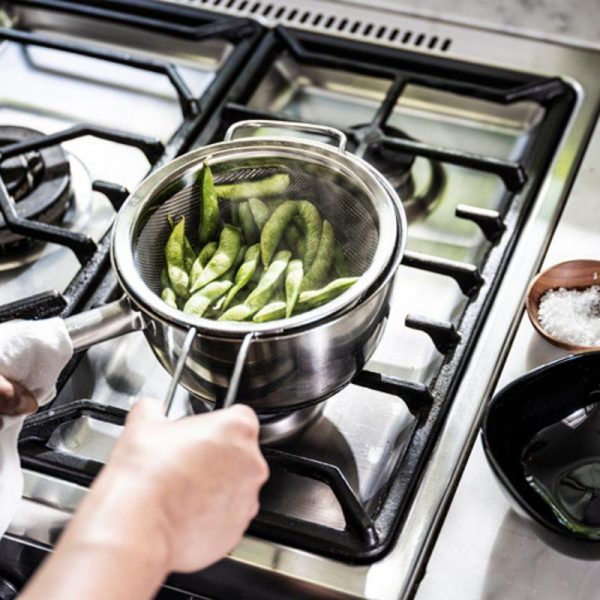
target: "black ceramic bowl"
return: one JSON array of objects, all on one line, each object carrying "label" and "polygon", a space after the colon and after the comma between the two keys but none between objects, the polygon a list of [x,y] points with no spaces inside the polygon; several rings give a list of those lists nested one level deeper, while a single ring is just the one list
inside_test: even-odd
[{"label": "black ceramic bowl", "polygon": [[578,410],[598,401],[600,386],[600,351],[567,357],[541,367],[525,375],[506,386],[492,399],[485,413],[481,433],[486,457],[496,477],[507,492],[515,510],[531,522],[537,534],[547,543],[560,552],[578,558],[593,560],[600,559],[600,540],[592,540],[574,532],[562,525],[555,517],[550,507],[532,488],[526,480],[521,460],[522,452],[534,435],[544,428],[560,421]]}]

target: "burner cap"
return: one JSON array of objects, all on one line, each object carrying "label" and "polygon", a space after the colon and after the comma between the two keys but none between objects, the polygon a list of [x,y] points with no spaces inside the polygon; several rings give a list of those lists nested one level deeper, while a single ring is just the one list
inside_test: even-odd
[{"label": "burner cap", "polygon": [[363,157],[371,164],[386,178],[396,191],[404,206],[409,222],[427,211],[437,199],[445,181],[444,171],[441,165],[435,161],[416,157],[415,155],[378,144],[382,133],[389,137],[408,140],[415,139],[398,128],[388,125],[383,126],[382,130],[373,129],[366,125],[358,125],[351,129],[356,132],[358,141],[369,141],[370,145]]},{"label": "burner cap", "polygon": [[[33,151],[5,160],[0,166],[0,173],[9,193],[17,204],[17,210],[21,217],[47,223],[54,223],[60,220],[68,208],[71,195],[69,159],[63,149],[58,145]],[[42,136],[40,132],[25,127],[0,126],[0,146]],[[19,245],[27,239],[21,235],[11,232],[0,213],[0,247]]]}]

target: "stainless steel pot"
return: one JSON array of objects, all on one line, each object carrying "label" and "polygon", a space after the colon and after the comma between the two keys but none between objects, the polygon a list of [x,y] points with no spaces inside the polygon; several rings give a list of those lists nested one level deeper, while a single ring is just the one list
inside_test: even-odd
[{"label": "stainless steel pot", "polygon": [[[228,391],[231,400],[232,373],[237,362],[234,392],[239,388],[238,400],[247,403],[262,414],[290,411],[321,401],[347,385],[372,354],[383,332],[388,314],[392,283],[406,243],[406,223],[403,208],[394,190],[379,173],[363,160],[345,151],[345,136],[335,129],[292,123],[255,121],[238,123],[227,132],[226,141],[193,151],[173,161],[148,177],[123,205],[115,220],[111,249],[112,265],[126,296],[121,301],[68,318],[66,322],[76,351],[97,343],[142,328],[160,363],[174,376],[173,390],[178,381],[193,394],[211,403],[222,403]],[[156,214],[177,195],[189,203],[195,174],[205,161],[224,170],[231,165],[259,168],[274,161],[279,165],[299,164],[318,181],[329,181],[346,192],[344,214],[360,209],[376,228],[377,236],[359,281],[345,293],[322,307],[288,319],[261,324],[221,322],[187,315],[164,304],[156,292],[156,259],[139,255],[140,242]],[[337,139],[337,147],[318,142],[285,137],[255,137],[232,140],[235,130],[248,127],[291,128]],[[167,233],[151,231],[160,254]],[[347,234],[359,250],[364,240],[351,231]],[[359,232],[362,220],[356,220],[356,227]]]}]

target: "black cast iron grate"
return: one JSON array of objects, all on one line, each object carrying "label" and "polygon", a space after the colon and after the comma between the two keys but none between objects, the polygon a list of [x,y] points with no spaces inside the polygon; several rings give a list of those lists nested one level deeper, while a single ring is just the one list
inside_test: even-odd
[{"label": "black cast iron grate", "polygon": [[[400,527],[416,483],[433,444],[521,228],[569,116],[576,95],[564,81],[486,67],[280,28],[266,34],[242,73],[203,126],[195,144],[200,145],[220,140],[228,125],[242,118],[267,118],[286,119],[286,115],[250,109],[246,103],[273,61],[283,52],[290,52],[298,62],[384,77],[393,83],[370,125],[346,132],[362,155],[374,145],[387,146],[409,153],[497,175],[507,188],[503,212],[461,205],[456,216],[477,222],[489,243],[485,256],[475,265],[407,251],[403,265],[454,278],[468,301],[462,315],[453,324],[418,315],[409,315],[405,324],[428,334],[444,359],[435,379],[428,385],[364,370],[353,383],[399,397],[419,420],[408,447],[389,482],[381,503],[371,514],[360,504],[353,489],[332,465],[270,448],[264,448],[271,467],[327,482],[340,503],[348,525],[343,532],[278,514],[261,512],[251,526],[251,533],[279,542],[352,562],[370,562],[387,551]],[[546,116],[537,129],[536,137],[521,164],[393,137],[383,125],[402,89],[410,82],[505,104],[528,99],[546,107]],[[44,444],[55,425],[84,414],[121,424],[124,412],[83,401],[29,418],[22,435],[23,465],[88,485],[100,468],[99,464],[49,451]],[[68,294],[32,298],[21,306],[0,310],[1,316],[43,316],[80,309],[86,302],[69,302]],[[103,262],[90,291],[105,284]],[[190,136],[183,136],[174,146],[175,153],[185,146]],[[102,252],[105,260],[108,244],[103,240],[94,256]],[[117,204],[121,196],[119,190],[111,190]]]}]

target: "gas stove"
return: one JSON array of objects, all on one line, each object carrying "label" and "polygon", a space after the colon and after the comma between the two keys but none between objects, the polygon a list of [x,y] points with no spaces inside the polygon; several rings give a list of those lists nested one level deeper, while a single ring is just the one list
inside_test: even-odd
[{"label": "gas stove", "polygon": [[[47,0],[4,6],[0,68],[17,74],[0,107],[0,237],[0,320],[69,315],[120,296],[108,259],[109,229],[117,209],[146,174],[180,153],[220,140],[231,123],[250,117],[332,124],[347,133],[350,149],[382,171],[401,196],[409,219],[407,252],[400,267],[385,334],[366,369],[342,392],[310,409],[262,421],[263,450],[273,472],[261,496],[261,511],[238,547],[218,564],[197,574],[170,576],[160,597],[344,597],[395,598],[413,595],[488,393],[494,383],[531,273],[535,270],[568,193],[600,106],[597,53],[543,42],[335,2],[270,3],[238,1],[122,2],[55,2]],[[26,479],[24,499],[10,529],[0,543],[0,574],[19,588],[46,554],[110,452],[129,408],[139,395],[164,396],[170,381],[139,332],[95,346],[72,360],[61,376],[58,396],[49,408],[27,419],[19,444]],[[209,408],[179,388],[169,414],[172,419]]]}]

